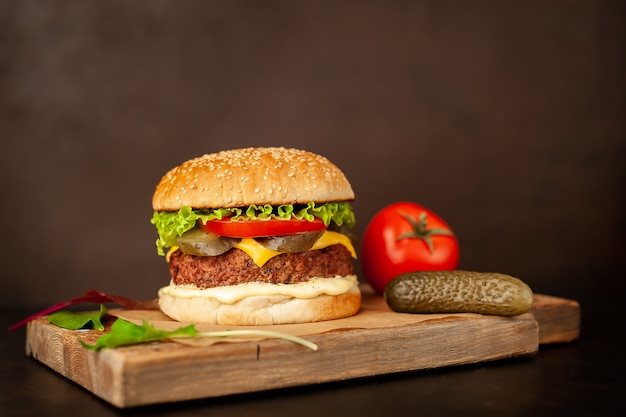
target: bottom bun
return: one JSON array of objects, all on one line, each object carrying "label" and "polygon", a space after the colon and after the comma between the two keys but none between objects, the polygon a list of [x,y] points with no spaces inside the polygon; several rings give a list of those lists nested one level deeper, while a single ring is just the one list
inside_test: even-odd
[{"label": "bottom bun", "polygon": [[[159,290],[159,305],[162,312],[173,319],[181,322],[202,323],[225,325],[266,325],[304,323],[330,320],[352,316],[358,312],[361,304],[361,295],[356,277],[350,277],[353,284],[347,291],[336,295],[319,294],[310,298],[298,298],[288,295],[269,295],[266,290],[263,295],[255,295],[247,296],[233,302],[224,302],[208,294],[205,290],[172,284]],[[346,278],[318,278],[315,280],[330,280]]]}]

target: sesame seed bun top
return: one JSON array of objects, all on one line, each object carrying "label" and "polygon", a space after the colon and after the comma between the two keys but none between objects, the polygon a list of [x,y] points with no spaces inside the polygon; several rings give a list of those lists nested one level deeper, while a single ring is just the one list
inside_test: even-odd
[{"label": "sesame seed bun top", "polygon": [[268,204],[273,205],[318,202],[346,201],[354,199],[354,194],[350,184],[341,170],[323,156],[297,149],[275,148],[246,148],[225,151],[201,156],[185,162],[166,173],[157,186],[152,201],[153,209],[157,211],[175,211],[184,206],[195,208],[211,208],[247,206],[253,204]]}]

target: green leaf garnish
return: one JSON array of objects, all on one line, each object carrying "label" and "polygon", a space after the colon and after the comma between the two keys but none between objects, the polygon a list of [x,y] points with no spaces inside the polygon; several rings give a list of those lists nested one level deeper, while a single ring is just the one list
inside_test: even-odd
[{"label": "green leaf garnish", "polygon": [[99,311],[95,312],[91,311],[85,312],[59,311],[49,315],[48,320],[49,322],[65,329],[76,330],[86,328],[91,328],[102,331],[105,328],[101,322],[101,318],[108,312],[105,306],[101,304]]},{"label": "green leaf garnish", "polygon": [[216,331],[206,332],[199,332],[193,324],[170,331],[156,329],[153,325],[147,322],[140,325],[118,318],[113,324],[109,333],[100,337],[92,346],[80,340],[80,342],[86,349],[95,350],[103,348],[114,348],[123,346],[169,339],[186,338],[207,337],[224,338],[228,337],[255,336],[271,338],[277,338],[286,340],[303,345],[312,350],[317,350],[317,345],[300,337],[278,332],[264,330],[250,329]]},{"label": "green leaf garnish", "polygon": [[114,348],[122,346],[148,342],[177,337],[193,337],[198,333],[194,325],[179,328],[173,331],[165,331],[156,329],[154,326],[146,322],[141,326],[119,318],[112,324],[110,332],[100,337],[94,345],[89,345],[80,340],[81,344],[86,348],[92,350],[96,350],[102,348]]}]

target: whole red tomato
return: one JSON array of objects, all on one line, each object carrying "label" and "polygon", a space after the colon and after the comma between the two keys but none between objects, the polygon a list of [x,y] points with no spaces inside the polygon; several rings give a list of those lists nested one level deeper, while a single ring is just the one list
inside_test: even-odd
[{"label": "whole red tomato", "polygon": [[439,216],[426,208],[411,202],[398,202],[385,207],[374,216],[366,228],[362,240],[361,262],[366,280],[378,294],[382,294],[389,281],[403,273],[422,270],[455,270],[459,260],[459,247],[458,242],[451,229]]}]

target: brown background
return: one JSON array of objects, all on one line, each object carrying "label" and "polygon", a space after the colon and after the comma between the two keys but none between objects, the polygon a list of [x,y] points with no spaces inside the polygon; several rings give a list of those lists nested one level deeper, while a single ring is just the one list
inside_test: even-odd
[{"label": "brown background", "polygon": [[193,156],[228,148],[279,145],[304,148],[325,155],[343,169],[355,187],[359,234],[376,211],[395,200],[413,200],[438,212],[453,226],[461,243],[461,268],[509,273],[524,279],[538,292],[576,298],[587,308],[605,307],[623,287],[626,127],[624,119],[626,85],[625,8],[620,1],[432,1],[182,1],[4,1],[0,3],[0,67],[1,201],[2,307],[40,307],[78,295],[90,287],[138,298],[151,298],[168,280],[166,264],[155,252],[156,232],[150,223],[152,190],[166,170]]}]

